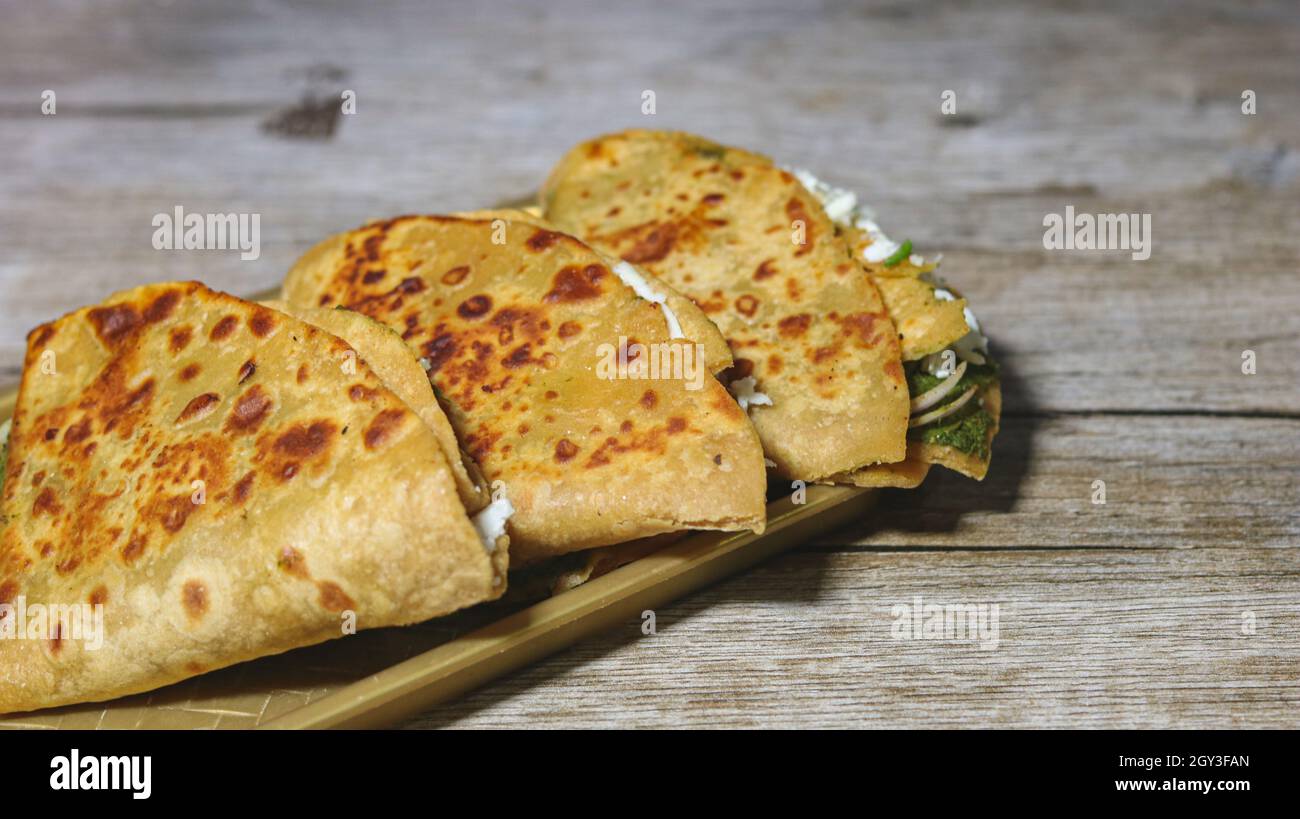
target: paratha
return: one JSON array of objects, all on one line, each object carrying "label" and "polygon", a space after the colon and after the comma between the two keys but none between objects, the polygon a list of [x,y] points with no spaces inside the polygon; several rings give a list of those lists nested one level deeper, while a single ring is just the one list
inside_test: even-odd
[{"label": "paratha", "polygon": [[[346,306],[392,327],[422,357],[462,445],[495,487],[499,481],[516,511],[507,524],[515,563],[682,529],[763,530],[766,486],[761,449],[752,425],[710,370],[724,365],[725,348],[711,323],[685,299],[634,269],[523,213],[494,212],[456,216],[407,216],[375,223],[325,240],[300,259],[284,281],[283,298],[292,304],[321,307]],[[653,363],[649,350],[660,350],[679,366],[656,370],[608,369],[611,360]]]},{"label": "paratha", "polygon": [[[12,425],[1,503],[5,524],[0,540],[0,602],[5,603],[7,637],[0,640],[0,712],[116,697],[153,688],[233,663],[341,636],[353,624],[357,629],[414,623],[501,595],[507,552],[481,541],[460,500],[450,466],[434,433],[343,340],[285,314],[189,283],[146,285],[32,330]],[[102,645],[94,646],[71,613],[42,633],[23,612],[81,604],[102,607]]]},{"label": "paratha", "polygon": [[636,130],[597,138],[574,147],[553,170],[540,195],[545,217],[595,247],[639,265],[693,299],[718,325],[736,360],[729,374],[732,390],[748,411],[778,475],[815,481],[869,464],[898,462],[904,459],[908,401],[897,335],[877,288],[863,271],[817,199],[791,175],[762,156],[683,133]]},{"label": "paratha", "polygon": [[[911,241],[894,242],[881,229],[870,210],[859,205],[856,194],[824,183],[807,171],[795,170],[795,175],[827,208],[864,269],[880,289],[888,309],[900,333],[900,341],[912,407],[907,462],[941,465],[980,481],[986,475],[991,458],[992,442],[999,428],[1001,403],[1000,370],[988,350],[988,343],[966,299],[936,275],[937,261],[931,263],[912,251]],[[898,485],[899,471],[876,466],[837,476],[833,480],[864,486]]]}]

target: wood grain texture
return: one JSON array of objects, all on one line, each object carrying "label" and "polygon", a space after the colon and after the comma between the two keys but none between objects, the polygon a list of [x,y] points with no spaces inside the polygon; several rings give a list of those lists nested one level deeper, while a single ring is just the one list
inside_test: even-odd
[{"label": "wood grain texture", "polygon": [[[1300,153],[1300,12],[1293,3],[793,3],[776,0],[604,5],[579,2],[464,4],[238,2],[164,5],[144,0],[39,4],[0,0],[0,239],[0,381],[16,379],[25,332],[37,323],[118,289],[165,278],[196,278],[238,294],[275,286],[295,257],[321,237],[379,215],[470,208],[528,194],[573,141],[628,126],[679,127],[766,152],[864,194],[892,234],[945,254],[943,273],[971,298],[1006,369],[1006,418],[989,478],[979,485],[937,470],[919,493],[891,492],[863,524],[659,612],[660,634],[642,638],[635,623],[414,721],[413,726],[624,725],[986,725],[1295,726],[1297,721],[1297,550],[1300,534]],[[999,648],[890,639],[890,607],[919,593],[938,602],[999,602],[1004,613]],[[179,204],[188,210],[262,213],[262,258],[242,263],[236,253],[154,251],[149,220]],[[1141,263],[1122,252],[1045,251],[1042,218],[1069,204],[1081,212],[1151,213],[1155,250]],[[345,87],[357,91],[357,115],[337,118],[325,139],[290,139],[263,126],[314,99],[336,98]],[[58,114],[40,116],[40,92],[57,91]],[[940,94],[955,90],[959,116],[940,115]],[[656,116],[639,113],[644,89],[656,91]],[[1241,352],[1256,351],[1258,374],[1241,374]],[[1258,114],[1241,114],[1242,90],[1256,92]],[[1106,481],[1107,505],[1091,504],[1092,481]],[[1255,634],[1241,634],[1243,610],[1256,613]]]}]

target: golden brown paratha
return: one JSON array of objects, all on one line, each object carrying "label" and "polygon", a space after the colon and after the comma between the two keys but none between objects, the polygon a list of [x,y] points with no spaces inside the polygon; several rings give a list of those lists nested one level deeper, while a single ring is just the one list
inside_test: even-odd
[{"label": "golden brown paratha", "polygon": [[738,396],[747,396],[750,387],[761,395],[749,410],[766,452],[782,476],[815,480],[877,462],[895,462],[904,459],[908,401],[897,335],[878,290],[863,271],[815,196],[765,157],[678,132],[630,131],[588,141],[571,150],[552,172],[541,193],[545,217],[598,248],[643,267],[693,299],[715,321],[730,345],[736,363],[730,374]]},{"label": "golden brown paratha", "polygon": [[[884,233],[868,209],[859,206],[855,193],[824,183],[807,171],[795,170],[794,175],[825,206],[861,264],[881,292],[890,315],[898,328],[909,393],[915,404],[930,404],[923,397],[950,374],[954,376],[947,394],[930,407],[913,407],[906,464],[936,463],[976,479],[983,479],[990,463],[992,442],[1000,422],[999,370],[988,353],[987,344],[965,299],[935,275],[938,261],[930,262],[912,252],[910,241],[894,242]],[[901,485],[925,477],[914,468],[901,471],[878,464],[835,478],[858,486]],[[964,370],[959,376],[954,371],[959,362]]]},{"label": "golden brown paratha", "polygon": [[[435,434],[385,385],[346,342],[295,318],[191,283],[142,286],[33,330],[14,416],[1,507],[6,523],[0,539],[0,599],[14,618],[22,606],[30,639],[0,639],[0,713],[108,698],[158,687],[214,668],[341,636],[352,621],[357,629],[417,622],[498,596],[504,591],[505,550],[484,548],[457,494],[451,471]],[[66,619],[43,633],[33,626],[32,607],[102,605],[101,646],[73,627],[94,621]]]},{"label": "golden brown paratha", "polygon": [[[460,441],[495,487],[500,480],[516,512],[509,522],[512,556],[519,562],[681,529],[763,530],[766,479],[757,435],[733,399],[698,360],[695,347],[720,348],[715,328],[686,301],[658,291],[671,310],[641,296],[623,280],[619,262],[526,216],[496,213],[479,216],[408,216],[377,223],[326,240],[308,252],[288,274],[283,297],[291,303],[327,307],[342,305],[370,316],[396,330],[425,361]],[[668,348],[696,358],[692,379],[686,367],[659,372],[660,378],[609,377],[603,365],[638,346]],[[674,338],[670,312],[685,338]]]}]

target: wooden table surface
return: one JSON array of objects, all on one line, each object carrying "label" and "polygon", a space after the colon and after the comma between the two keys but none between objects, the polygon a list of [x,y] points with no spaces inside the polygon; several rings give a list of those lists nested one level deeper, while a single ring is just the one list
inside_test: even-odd
[{"label": "wooden table surface", "polygon": [[[1008,3],[572,3],[22,2],[0,1],[0,284],[0,381],[16,380],[28,328],[123,287],[189,277],[238,294],[274,287],[295,257],[321,237],[378,216],[472,208],[529,194],[571,142],[628,126],[683,128],[765,152],[862,193],[890,232],[944,257],[943,274],[968,293],[1005,367],[1006,413],[991,472],[981,485],[937,469],[919,492],[888,492],[869,519],[657,612],[658,634],[644,637],[635,621],[412,721],[410,726],[1058,726],[1267,727],[1300,725],[1300,207],[1300,9],[1290,2]],[[180,204],[189,212],[260,212],[262,255],[254,262],[223,251],[154,251],[151,218]],[[1045,251],[1042,218],[1071,204],[1079,213],[1150,213],[1155,246],[1148,261],[1123,251]],[[998,642],[894,638],[895,606],[923,603],[999,606]],[[356,91],[356,114],[334,115],[342,89]],[[943,91],[956,92],[957,116],[939,113]],[[40,114],[43,90],[56,92],[56,115]],[[656,92],[656,114],[642,115],[642,91]],[[1255,91],[1257,114],[1242,113],[1243,90]],[[1254,350],[1258,372],[1242,374],[1244,350]],[[1097,480],[1106,482],[1106,504],[1092,503]]]}]

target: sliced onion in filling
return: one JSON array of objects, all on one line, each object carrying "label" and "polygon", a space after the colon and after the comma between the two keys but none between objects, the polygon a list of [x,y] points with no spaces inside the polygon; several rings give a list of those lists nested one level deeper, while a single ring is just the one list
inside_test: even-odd
[{"label": "sliced onion in filling", "polygon": [[949,394],[959,383],[967,368],[967,362],[961,361],[953,372],[945,379],[930,389],[911,400],[910,405],[912,414],[933,407]]},{"label": "sliced onion in filling", "polygon": [[977,385],[972,385],[963,395],[954,401],[937,409],[912,418],[909,422],[909,428],[923,426],[941,420],[954,414],[970,401],[979,389]]}]

